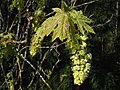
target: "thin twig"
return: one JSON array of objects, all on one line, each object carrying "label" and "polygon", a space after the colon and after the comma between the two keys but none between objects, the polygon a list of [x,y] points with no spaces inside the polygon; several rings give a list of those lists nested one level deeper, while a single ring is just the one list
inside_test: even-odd
[{"label": "thin twig", "polygon": [[47,50],[47,51],[44,55],[42,61],[41,60],[40,65],[41,67],[43,63],[46,58],[46,57],[50,51],[51,50]]},{"label": "thin twig", "polygon": [[17,14],[12,22],[11,26],[10,26],[8,31],[9,33],[14,25],[16,18]]},{"label": "thin twig", "polygon": [[72,9],[80,7],[86,5],[91,4],[99,0],[94,0],[89,2],[88,2],[78,5],[73,7]]},{"label": "thin twig", "polygon": [[6,82],[5,80],[2,84],[1,86],[0,84],[0,89],[3,87]]},{"label": "thin twig", "polygon": [[6,83],[8,88],[9,88],[8,80],[7,79],[5,75],[4,69],[2,63],[1,64],[0,63],[1,67],[4,77]]},{"label": "thin twig", "polygon": [[21,55],[20,55],[22,59],[28,63],[36,72],[40,77],[43,82],[47,85],[50,90],[52,90],[52,88],[50,86],[43,77],[37,69],[25,58]]},{"label": "thin twig", "polygon": [[21,19],[21,11],[19,11],[18,15],[19,21],[18,19],[18,24],[16,36],[16,40],[18,40],[19,36],[20,29]]},{"label": "thin twig", "polygon": [[52,70],[53,72],[54,70],[54,69],[56,66],[61,60],[60,61],[58,57],[56,58],[58,59],[57,62],[53,65]]},{"label": "thin twig", "polygon": [[[3,67],[3,65],[1,63],[2,66],[1,66],[5,80],[1,86],[0,87],[1,89],[5,83],[6,83],[9,88],[8,82],[8,78],[6,78]],[[10,72],[14,72],[15,67],[17,64],[17,62],[15,62],[15,63],[10,71]]]},{"label": "thin twig", "polygon": [[57,56],[57,61],[53,67],[52,68],[52,72],[56,66],[61,60],[59,60],[58,56],[59,58],[60,54],[57,49],[59,47],[54,47],[54,49],[58,55]]},{"label": "thin twig", "polygon": [[111,19],[108,19],[105,23],[101,24],[98,24],[91,27],[100,27],[105,25],[109,23],[109,21],[110,23],[113,17],[113,13],[110,18]]},{"label": "thin twig", "polygon": [[29,88],[32,84],[36,74],[37,74],[36,72],[35,74],[32,78],[32,79],[28,85],[27,88]]},{"label": "thin twig", "polygon": [[115,34],[117,37],[118,29],[118,15],[119,7],[119,3],[120,2],[116,1],[116,11],[115,9],[116,13],[116,21],[115,30]]},{"label": "thin twig", "polygon": [[21,75],[22,71],[20,63],[19,58],[20,57],[15,57],[17,58],[17,62],[19,71],[19,76],[18,74],[20,82],[19,87],[19,88],[23,88],[21,87],[22,83],[22,73]]},{"label": "thin twig", "polygon": [[78,0],[74,0],[73,3],[71,0],[71,6],[75,6],[75,5],[77,1]]},{"label": "thin twig", "polygon": [[[66,43],[64,41],[63,43],[53,46],[54,45],[50,46],[44,46],[38,48],[42,49],[53,49],[62,45]],[[23,47],[20,51],[19,49],[19,53],[20,53],[25,49],[30,47],[31,46],[27,46]],[[23,41],[15,41],[15,43],[25,43],[27,41],[25,40]]]},{"label": "thin twig", "polygon": [[[48,50],[47,51],[44,55],[42,61],[40,62],[40,66],[42,66],[42,64],[44,61],[49,52],[50,52],[54,49],[52,48],[51,48]],[[56,43],[57,42],[53,43],[54,44],[50,47],[53,47]]]},{"label": "thin twig", "polygon": [[55,13],[54,11],[52,12],[51,12],[44,16],[47,17]]}]

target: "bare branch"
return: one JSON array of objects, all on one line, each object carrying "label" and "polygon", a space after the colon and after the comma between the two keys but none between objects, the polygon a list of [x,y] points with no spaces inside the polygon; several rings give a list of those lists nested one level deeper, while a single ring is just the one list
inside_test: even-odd
[{"label": "bare branch", "polygon": [[6,82],[5,80],[2,84],[1,86],[0,84],[0,89],[3,87]]},{"label": "bare branch", "polygon": [[77,1],[78,0],[74,0],[72,3],[72,0],[71,1],[71,6],[75,6],[75,5]]},{"label": "bare branch", "polygon": [[12,22],[11,26],[10,26],[8,31],[9,33],[14,25],[16,18],[17,14]]},{"label": "bare branch", "polygon": [[110,23],[113,17],[113,13],[110,18],[111,19],[108,19],[105,23],[101,24],[98,24],[91,27],[100,27],[105,25],[109,23],[109,21]]},{"label": "bare branch", "polygon": [[19,56],[30,65],[36,72],[40,77],[43,82],[47,85],[50,90],[52,90],[52,88],[50,86],[43,77],[37,69],[25,58],[21,55]]},{"label": "bare branch", "polygon": [[115,9],[116,13],[116,21],[115,30],[115,34],[117,37],[118,29],[118,15],[119,7],[119,3],[120,2],[116,1],[116,11]]},{"label": "bare branch", "polygon": [[52,12],[51,12],[44,16],[47,17],[55,13],[54,11]]},{"label": "bare branch", "polygon": [[54,46],[56,43],[56,42],[52,44],[54,45],[51,46],[49,50],[47,50],[47,51],[44,55],[42,61],[39,63],[41,63],[40,66],[42,66],[42,64],[44,61],[48,53],[52,51]]},{"label": "bare branch", "polygon": [[59,60],[58,56],[57,58],[58,60],[57,61],[52,68],[52,72],[56,66],[61,60]]},{"label": "bare branch", "polygon": [[38,73],[35,73],[35,74],[32,78],[28,86],[26,87],[29,88],[31,86],[35,77],[35,75]]},{"label": "bare branch", "polygon": [[72,9],[80,7],[86,5],[91,4],[99,0],[94,0],[89,2],[88,2],[78,5],[73,7]]},{"label": "bare branch", "polygon": [[5,82],[6,83],[8,88],[9,88],[9,86],[7,78],[6,78],[4,69],[2,63],[0,64],[1,66],[1,68],[4,76]]}]

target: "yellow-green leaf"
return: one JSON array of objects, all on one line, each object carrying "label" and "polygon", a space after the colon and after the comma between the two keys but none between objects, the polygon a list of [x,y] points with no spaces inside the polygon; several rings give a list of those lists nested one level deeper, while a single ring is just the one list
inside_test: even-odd
[{"label": "yellow-green leaf", "polygon": [[95,34],[95,33],[92,27],[91,28],[88,24],[84,23],[83,22],[83,26],[85,30],[91,33]]},{"label": "yellow-green leaf", "polygon": [[57,13],[63,13],[63,11],[59,8],[52,8],[53,11]]}]

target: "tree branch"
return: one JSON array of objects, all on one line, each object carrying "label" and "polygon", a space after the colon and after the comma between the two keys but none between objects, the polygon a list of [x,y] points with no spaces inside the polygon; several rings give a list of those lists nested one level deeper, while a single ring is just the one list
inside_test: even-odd
[{"label": "tree branch", "polygon": [[86,5],[91,4],[99,0],[94,0],[89,2],[88,2],[78,5],[73,7],[72,9],[80,7]]},{"label": "tree branch", "polygon": [[52,89],[50,86],[43,77],[37,69],[25,58],[21,55],[19,56],[30,65],[33,69],[33,70],[37,71],[36,72],[40,77],[42,81],[46,84],[49,89],[49,90],[53,90]]},{"label": "tree branch", "polygon": [[110,23],[113,17],[113,13],[110,18],[111,19],[108,19],[105,23],[101,24],[98,24],[91,27],[100,27],[105,25],[109,23],[109,21]]}]

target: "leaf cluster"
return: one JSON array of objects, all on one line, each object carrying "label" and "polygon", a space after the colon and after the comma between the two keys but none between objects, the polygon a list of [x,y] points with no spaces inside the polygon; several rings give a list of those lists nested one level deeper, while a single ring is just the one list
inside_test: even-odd
[{"label": "leaf cluster", "polygon": [[[83,15],[82,11],[70,10],[72,11],[64,11],[59,8],[53,8],[53,11],[57,13],[54,16],[50,17],[43,22],[41,26],[37,29],[35,34],[32,39],[30,50],[31,55],[34,56],[37,52],[37,51],[40,46],[41,42],[44,38],[46,36],[47,36],[51,35],[52,37],[52,42],[58,38],[62,41],[66,39],[67,39],[67,41],[73,40],[72,41],[72,42],[77,43],[77,41],[75,37],[76,32],[77,33],[80,33],[84,35],[86,32],[95,33],[93,30],[87,23],[91,23],[92,21],[90,19]],[[75,25],[76,23],[77,27],[76,29]]]}]

